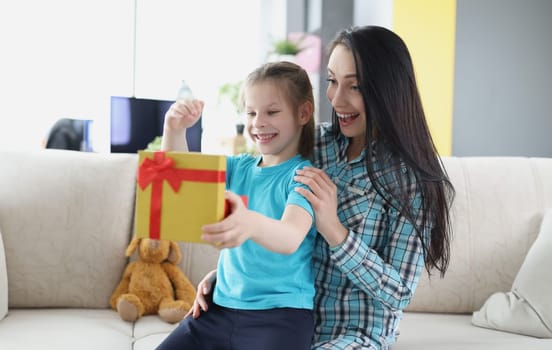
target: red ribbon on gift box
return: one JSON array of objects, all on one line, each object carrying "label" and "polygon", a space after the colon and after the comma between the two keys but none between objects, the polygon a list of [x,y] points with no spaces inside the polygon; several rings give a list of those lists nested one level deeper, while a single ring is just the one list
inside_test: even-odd
[{"label": "red ribbon on gift box", "polygon": [[210,182],[214,183],[221,182],[225,182],[226,171],[204,170],[180,168],[175,168],[175,163],[173,159],[166,156],[164,151],[159,151],[153,153],[153,159],[146,157],[138,169],[137,182],[142,191],[146,189],[148,185],[152,184],[150,208],[150,220],[149,225],[150,231],[149,235],[151,239],[160,239],[161,225],[162,192],[163,188],[163,181],[167,181],[175,193],[179,192],[180,186],[183,181],[204,182]]}]

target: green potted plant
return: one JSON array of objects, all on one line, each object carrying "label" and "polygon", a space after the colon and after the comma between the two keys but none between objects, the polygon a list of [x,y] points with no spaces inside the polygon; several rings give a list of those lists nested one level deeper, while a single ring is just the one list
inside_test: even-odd
[{"label": "green potted plant", "polygon": [[243,107],[240,102],[240,93],[243,81],[237,81],[239,82],[226,83],[220,86],[218,92],[218,103],[220,104],[224,98],[231,103],[235,111],[238,115],[242,113]]},{"label": "green potted plant", "polygon": [[286,39],[281,39],[283,40],[278,40],[273,43],[273,49],[271,53],[281,55],[292,55],[292,56],[296,55],[303,50],[300,46],[300,42],[297,42]]},{"label": "green potted plant", "polygon": [[295,56],[305,49],[301,44],[306,35],[294,39],[288,38],[277,40],[272,40],[272,46],[268,53],[267,58],[268,61],[288,61],[295,62]]}]

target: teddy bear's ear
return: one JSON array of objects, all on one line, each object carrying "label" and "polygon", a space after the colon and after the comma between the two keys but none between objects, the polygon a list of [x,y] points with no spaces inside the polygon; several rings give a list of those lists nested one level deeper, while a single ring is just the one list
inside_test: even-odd
[{"label": "teddy bear's ear", "polygon": [[175,265],[179,263],[182,257],[180,247],[177,242],[171,241],[170,242],[170,251],[167,260]]},{"label": "teddy bear's ear", "polygon": [[134,237],[128,246],[126,250],[125,255],[128,257],[132,255],[134,251],[137,247],[141,240],[141,238],[135,237]]}]

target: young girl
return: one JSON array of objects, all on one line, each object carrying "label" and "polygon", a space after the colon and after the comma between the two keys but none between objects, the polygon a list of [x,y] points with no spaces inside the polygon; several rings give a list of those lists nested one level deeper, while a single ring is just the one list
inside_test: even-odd
[{"label": "young girl", "polygon": [[[309,202],[295,190],[300,184],[293,180],[296,171],[310,165],[314,136],[314,101],[311,84],[307,73],[299,66],[288,62],[266,63],[251,73],[244,83],[243,100],[247,118],[247,132],[258,148],[260,156],[255,157],[245,154],[227,157],[227,198],[231,203],[232,219],[204,226],[203,239],[221,248],[217,269],[217,280],[210,309],[198,318],[187,317],[156,349],[272,349],[276,350],[309,349],[313,333],[313,317],[314,277],[311,260],[315,235],[313,212]],[[184,131],[199,119],[203,105],[202,101],[176,101],[166,114],[162,147],[166,150],[187,150]],[[247,209],[238,195],[248,196]]]}]

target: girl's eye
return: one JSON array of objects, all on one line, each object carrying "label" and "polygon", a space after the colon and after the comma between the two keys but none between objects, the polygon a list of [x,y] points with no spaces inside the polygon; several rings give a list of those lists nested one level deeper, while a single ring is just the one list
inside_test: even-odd
[{"label": "girl's eye", "polygon": [[329,85],[331,85],[336,84],[336,80],[332,78],[328,78],[327,81]]},{"label": "girl's eye", "polygon": [[246,112],[246,115],[249,117],[255,117],[256,113],[254,112]]},{"label": "girl's eye", "polygon": [[351,88],[351,90],[358,91],[360,90],[359,86],[355,85],[352,85]]},{"label": "girl's eye", "polygon": [[273,111],[268,111],[268,115],[273,115],[279,113],[279,111],[277,110],[271,110]]}]

